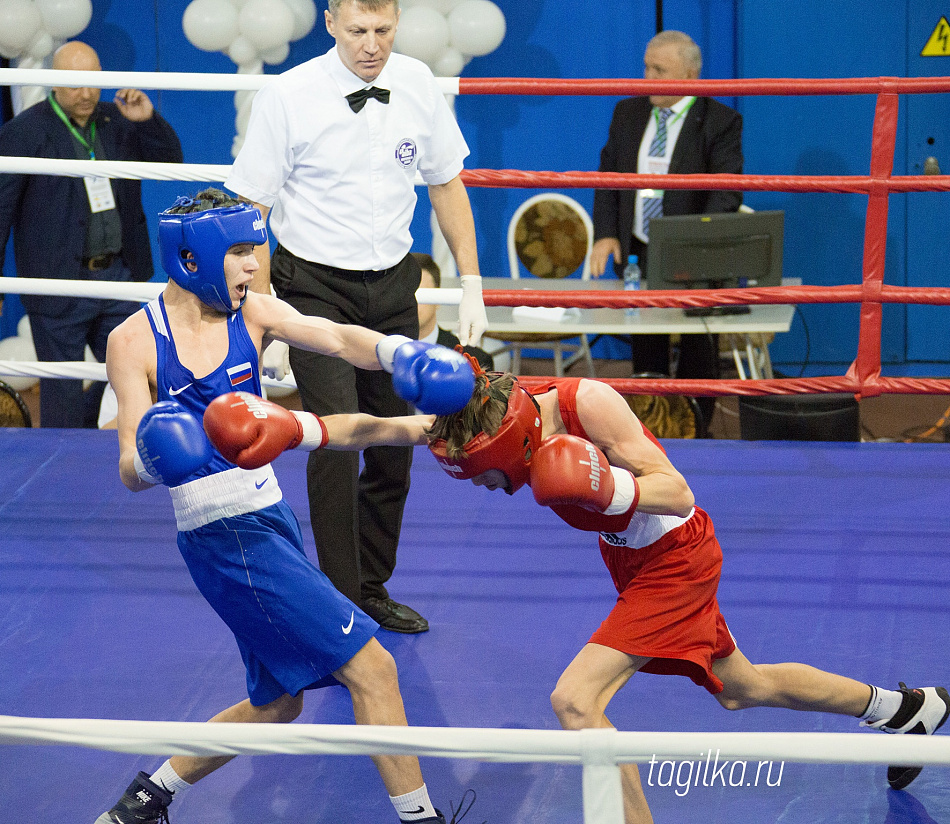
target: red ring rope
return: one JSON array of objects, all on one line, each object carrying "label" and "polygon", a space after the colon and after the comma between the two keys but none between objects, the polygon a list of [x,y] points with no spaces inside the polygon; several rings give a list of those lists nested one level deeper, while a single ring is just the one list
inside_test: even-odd
[{"label": "red ring rope", "polygon": [[950,77],[903,78],[891,77],[872,77],[845,79],[820,78],[816,79],[787,78],[679,80],[613,79],[514,78],[459,78],[459,93],[479,95],[616,95],[620,96],[643,95],[671,95],[736,96],[759,95],[785,96],[800,95],[840,95],[937,93],[950,92]]},{"label": "red ring rope", "polygon": [[[860,303],[857,356],[844,376],[772,380],[605,380],[624,393],[712,395],[735,395],[849,392],[860,398],[887,393],[950,394],[950,379],[887,378],[880,375],[883,303],[950,305],[950,289],[933,287],[898,287],[883,284],[889,194],[950,190],[950,176],[892,176],[900,94],[950,93],[950,77],[922,78],[879,77],[844,79],[776,79],[684,80],[460,78],[459,94],[576,95],[837,95],[876,94],[869,176],[693,175],[651,175],[571,171],[465,170],[461,176],[468,187],[546,188],[673,189],[855,193],[868,195],[861,284],[829,287],[781,287],[740,290],[651,291],[636,295],[582,292],[486,291],[485,305],[515,305],[599,307],[654,306],[675,307],[735,304]],[[524,377],[526,383],[540,383],[545,379]]]}]

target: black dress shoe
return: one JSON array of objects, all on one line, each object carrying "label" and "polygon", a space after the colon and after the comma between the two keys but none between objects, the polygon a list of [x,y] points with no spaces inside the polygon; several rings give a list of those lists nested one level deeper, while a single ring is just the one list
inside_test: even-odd
[{"label": "black dress shoe", "polygon": [[428,621],[414,610],[389,598],[384,598],[369,597],[364,600],[362,607],[364,611],[385,629],[396,632],[412,634],[428,631],[429,627]]}]

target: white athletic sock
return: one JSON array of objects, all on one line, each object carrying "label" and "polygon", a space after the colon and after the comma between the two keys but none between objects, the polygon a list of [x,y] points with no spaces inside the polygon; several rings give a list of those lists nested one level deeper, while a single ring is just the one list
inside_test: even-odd
[{"label": "white athletic sock", "polygon": [[151,781],[161,787],[174,794],[182,790],[189,788],[191,785],[180,777],[171,766],[169,760],[165,760],[167,761],[154,773],[150,777]]},{"label": "white athletic sock", "polygon": [[899,711],[904,695],[898,691],[881,689],[871,685],[872,694],[868,705],[863,714],[858,717],[869,725],[881,721],[888,721]]},{"label": "white athletic sock", "polygon": [[429,797],[426,785],[424,784],[418,789],[406,794],[395,797],[389,797],[401,821],[406,822],[411,822],[435,816],[436,812]]}]

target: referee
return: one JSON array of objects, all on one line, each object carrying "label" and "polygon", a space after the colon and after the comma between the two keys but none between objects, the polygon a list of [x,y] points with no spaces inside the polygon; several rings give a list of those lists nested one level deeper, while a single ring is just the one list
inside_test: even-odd
[{"label": "referee", "polygon": [[[472,210],[460,173],[469,149],[431,71],[420,61],[391,52],[400,15],[396,0],[330,0],[324,23],[336,43],[331,50],[284,73],[256,93],[246,138],[225,187],[255,203],[268,218],[278,244],[269,261],[264,247],[257,247],[261,263],[259,289],[270,289],[303,313],[412,338],[418,337],[416,292],[421,271],[410,253],[416,174],[420,175],[461,277],[460,341],[476,345],[486,326]],[[412,447],[377,447],[363,451],[363,471],[359,470],[359,453],[324,451],[311,452],[307,474],[311,520],[320,566],[337,588],[388,630],[405,633],[426,632],[429,623],[418,612],[390,598],[385,585],[394,571],[403,511],[410,484]],[[292,348],[289,358],[305,410],[321,415],[359,411],[380,416],[409,415],[408,405],[394,394],[388,374],[356,369],[342,360]]]}]

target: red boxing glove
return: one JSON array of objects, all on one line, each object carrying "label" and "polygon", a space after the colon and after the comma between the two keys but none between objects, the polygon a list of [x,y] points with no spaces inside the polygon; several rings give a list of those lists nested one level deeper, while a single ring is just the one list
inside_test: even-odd
[{"label": "red boxing glove", "polygon": [[[284,451],[302,445],[310,449],[320,448],[326,441],[326,429],[318,417],[303,412],[300,417],[293,412],[250,393],[236,392],[217,397],[207,407],[204,416],[204,429],[215,448],[228,460],[245,469],[256,469],[271,462]],[[302,418],[304,414],[319,425],[319,433],[316,438],[307,436]]]},{"label": "red boxing glove", "polygon": [[[633,475],[623,469],[632,486],[625,480],[618,492],[614,471],[602,451],[589,441],[570,435],[555,435],[542,442],[530,464],[530,482],[535,499],[539,504],[550,507],[565,521],[576,528],[588,531],[623,532],[627,527],[639,501],[639,488]],[[615,510],[607,515],[609,509]]]},{"label": "red boxing glove", "polygon": [[555,435],[543,441],[530,463],[530,483],[536,502],[545,506],[568,504],[603,513],[610,505],[614,495],[615,483],[611,468],[604,454],[597,446],[586,440],[570,435]]}]

